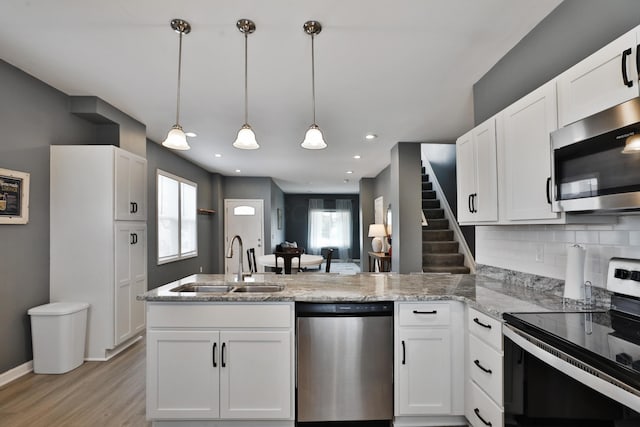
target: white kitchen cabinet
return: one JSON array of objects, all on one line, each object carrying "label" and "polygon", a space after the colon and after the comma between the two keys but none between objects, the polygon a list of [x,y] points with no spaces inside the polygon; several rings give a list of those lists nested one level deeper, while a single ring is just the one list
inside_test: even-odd
[{"label": "white kitchen cabinet", "polygon": [[463,354],[463,335],[457,332],[464,329],[463,314],[463,304],[456,302],[426,302],[416,303],[402,302],[395,304],[395,332],[394,336],[395,346],[394,362],[395,366],[394,399],[394,426],[413,425],[417,423],[439,423],[443,425],[461,421],[464,410],[463,398],[464,376],[459,368],[464,361]]},{"label": "white kitchen cabinet", "polygon": [[500,427],[504,425],[503,406],[504,397],[503,374],[502,323],[496,319],[467,306],[467,324],[466,333],[467,341],[466,364],[465,399],[465,414],[467,419],[473,427],[484,427],[489,424],[494,427]]},{"label": "white kitchen cabinet", "polygon": [[[147,287],[147,258],[146,221],[116,221],[116,197],[118,182],[122,180],[118,173],[117,160],[124,150],[113,146],[96,145],[92,146],[52,146],[50,160],[50,295],[51,301],[82,301],[90,304],[87,329],[86,360],[106,360],[141,333],[145,329],[144,302],[136,301],[136,296],[145,292]],[[146,160],[125,152],[125,156],[135,160],[146,168]],[[139,173],[128,174],[128,180],[146,181]],[[129,185],[130,188],[144,186],[141,182]]]},{"label": "white kitchen cabinet", "polygon": [[551,160],[550,133],[557,129],[556,81],[551,81],[515,102],[500,113],[497,118],[498,128],[499,187],[501,191],[499,203],[501,219],[507,222],[529,220],[560,220],[561,214],[551,211]]},{"label": "white kitchen cabinet", "polygon": [[148,319],[147,342],[147,417],[152,420],[244,420],[263,421],[268,426],[268,420],[283,420],[283,425],[293,425],[294,413],[294,383],[293,303],[173,303],[167,304],[150,302],[147,307]]},{"label": "white kitchen cabinet", "polygon": [[640,95],[636,58],[638,39],[638,28],[628,32],[569,69],[558,77],[558,106],[559,126],[562,127],[598,112],[636,97]]},{"label": "white kitchen cabinet", "polygon": [[497,156],[495,118],[490,118],[461,137],[456,142],[457,203],[458,207],[458,221],[462,224],[468,224],[496,222],[498,218]]},{"label": "white kitchen cabinet", "polygon": [[138,156],[132,154],[124,150],[117,150],[115,153],[115,220],[147,220],[147,187],[146,160]]}]

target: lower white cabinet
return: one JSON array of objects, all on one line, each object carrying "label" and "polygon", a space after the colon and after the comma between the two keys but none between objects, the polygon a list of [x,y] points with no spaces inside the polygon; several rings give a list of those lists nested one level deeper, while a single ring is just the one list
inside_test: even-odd
[{"label": "lower white cabinet", "polygon": [[[159,313],[151,313],[147,335],[147,418],[153,420],[294,420],[293,355],[293,304],[275,305],[286,310],[269,319],[268,310],[261,310],[262,304],[244,304],[199,304],[194,313],[186,313],[183,309],[194,309],[192,304],[175,304],[175,311],[166,305],[149,303],[148,312],[158,309]],[[164,315],[176,315],[174,326],[167,325],[172,321]],[[244,319],[237,326],[232,326],[233,319]],[[264,304],[272,311],[275,304]],[[284,325],[281,319],[290,319]]]},{"label": "lower white cabinet", "polygon": [[[452,425],[447,422],[455,416],[461,416],[464,411],[464,370],[460,369],[464,362],[464,350],[463,334],[458,333],[464,329],[464,305],[455,301],[418,303],[400,302],[395,304],[395,336],[394,365],[395,363],[394,402],[395,426],[427,424],[424,425]],[[440,422],[440,424],[429,424],[433,422]]]}]

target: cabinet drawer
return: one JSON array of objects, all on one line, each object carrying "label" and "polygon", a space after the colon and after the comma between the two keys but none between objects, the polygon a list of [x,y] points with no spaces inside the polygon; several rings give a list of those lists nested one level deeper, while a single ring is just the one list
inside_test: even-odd
[{"label": "cabinet drawer", "polygon": [[472,380],[484,390],[498,405],[502,405],[503,399],[503,359],[501,354],[475,336],[471,334],[469,336],[469,356],[468,371]]},{"label": "cabinet drawer", "polygon": [[491,346],[499,351],[502,351],[502,324],[499,320],[480,312],[472,308],[468,308],[468,331],[484,341]]},{"label": "cabinet drawer", "polygon": [[450,324],[450,308],[449,303],[445,302],[439,303],[399,303],[398,310],[398,320],[400,326],[446,326]]},{"label": "cabinet drawer", "polygon": [[503,410],[498,406],[473,382],[469,381],[467,385],[468,392],[465,413],[467,419],[473,427],[504,427],[504,417]]},{"label": "cabinet drawer", "polygon": [[184,327],[211,328],[289,328],[293,326],[293,303],[287,303],[188,303],[147,303],[147,327],[152,328],[180,328]]}]

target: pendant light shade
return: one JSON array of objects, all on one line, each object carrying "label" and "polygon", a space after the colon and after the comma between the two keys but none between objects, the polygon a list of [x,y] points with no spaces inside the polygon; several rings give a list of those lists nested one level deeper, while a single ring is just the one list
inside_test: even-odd
[{"label": "pendant light shade", "polygon": [[626,138],[625,142],[625,146],[622,152],[624,154],[640,153],[640,134],[635,134]]},{"label": "pendant light shade", "polygon": [[312,95],[313,117],[313,123],[306,132],[304,140],[301,145],[303,148],[312,150],[323,149],[327,147],[320,129],[316,123],[315,94],[315,66],[314,43],[314,37],[321,32],[322,28],[321,24],[316,21],[307,21],[303,26],[304,32],[311,36],[312,82]]},{"label": "pendant light shade", "polygon": [[237,137],[233,145],[235,147],[240,149],[251,150],[258,149],[259,145],[257,142],[255,134],[248,122],[248,64],[247,45],[248,35],[254,32],[256,28],[255,23],[248,19],[239,19],[236,25],[239,30],[245,37],[245,83],[245,122],[238,132]]},{"label": "pendant light shade", "polygon": [[188,22],[181,19],[173,19],[171,22],[171,28],[179,34],[179,45],[178,68],[176,112],[176,121],[174,126],[170,130],[162,145],[168,148],[176,150],[189,150],[190,148],[183,130],[179,123],[180,105],[181,73],[182,41],[182,36],[189,33],[191,30],[190,24]]}]

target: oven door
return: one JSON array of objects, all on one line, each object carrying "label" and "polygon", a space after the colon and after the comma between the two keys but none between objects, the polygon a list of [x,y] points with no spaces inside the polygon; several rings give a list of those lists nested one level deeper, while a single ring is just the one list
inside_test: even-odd
[{"label": "oven door", "polygon": [[516,329],[511,325],[504,325],[504,404],[505,426],[528,426],[547,427],[570,426],[640,426],[640,397],[635,394],[591,373],[596,371],[579,361]]}]

